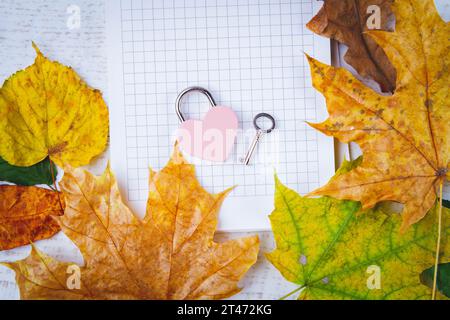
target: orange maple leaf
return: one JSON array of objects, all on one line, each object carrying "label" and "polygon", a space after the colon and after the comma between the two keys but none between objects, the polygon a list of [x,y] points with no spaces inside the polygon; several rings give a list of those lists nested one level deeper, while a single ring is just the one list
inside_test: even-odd
[{"label": "orange maple leaf", "polygon": [[393,8],[396,18],[396,32],[370,31],[369,35],[382,47],[397,70],[396,92],[391,96],[380,95],[364,85],[344,69],[338,69],[309,58],[314,86],[325,95],[330,116],[324,123],[312,124],[313,127],[346,143],[351,141],[358,142],[365,156],[361,165],[347,173],[330,180],[328,184],[313,192],[312,195],[327,195],[342,199],[361,201],[364,209],[372,207],[379,201],[388,200],[404,203],[402,231],[423,218],[433,205],[436,199],[437,187],[450,177],[450,112],[448,100],[449,69],[450,55],[448,36],[450,32],[450,25],[442,20],[437,11],[432,0],[394,1]]},{"label": "orange maple leaf", "polygon": [[31,255],[22,261],[6,264],[16,272],[16,278],[22,299],[215,299],[231,296],[240,290],[237,286],[238,281],[256,261],[260,243],[257,236],[217,243],[213,241],[219,209],[229,190],[216,194],[210,194],[202,188],[195,176],[194,166],[186,162],[176,147],[170,162],[159,173],[151,170],[147,213],[143,221],[136,218],[122,200],[116,181],[108,167],[102,176],[96,177],[81,169],[67,170],[60,185],[66,200],[66,210],[64,216],[59,219],[62,230],[78,246],[84,257],[85,265],[79,268],[79,286],[69,286],[67,270],[74,264],[60,262],[33,248]]}]

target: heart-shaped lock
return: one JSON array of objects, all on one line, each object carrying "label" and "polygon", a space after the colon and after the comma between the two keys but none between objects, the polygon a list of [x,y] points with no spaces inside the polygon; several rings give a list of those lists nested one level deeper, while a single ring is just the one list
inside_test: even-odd
[{"label": "heart-shaped lock", "polygon": [[[177,133],[177,139],[182,150],[195,157],[205,160],[218,162],[222,162],[227,159],[233,148],[236,139],[238,126],[238,119],[235,113],[231,108],[223,106],[217,106],[211,94],[205,89],[201,87],[189,87],[181,92],[176,99],[176,112],[181,123]],[[212,107],[205,116],[203,120],[185,119],[181,112],[181,104],[183,96],[193,91],[203,93],[207,97]]]}]

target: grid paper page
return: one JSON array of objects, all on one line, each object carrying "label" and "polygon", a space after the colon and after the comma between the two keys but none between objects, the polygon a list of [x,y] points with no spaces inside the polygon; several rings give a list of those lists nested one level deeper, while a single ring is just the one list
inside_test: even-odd
[{"label": "grid paper page", "polygon": [[[304,27],[317,10],[315,0],[238,1],[161,1],[123,0],[112,3],[107,11],[111,71],[110,102],[112,130],[111,141],[112,163],[129,202],[142,215],[144,211],[148,192],[148,168],[160,169],[168,161],[174,142],[173,135],[179,124],[175,111],[175,100],[179,92],[190,86],[201,86],[208,89],[218,104],[230,107],[237,113],[242,131],[238,135],[236,146],[226,163],[212,164],[190,158],[196,165],[198,178],[209,192],[218,192],[234,185],[238,185],[225,202],[221,212],[219,228],[225,230],[269,229],[267,216],[273,207],[273,175],[275,171],[282,181],[301,193],[306,193],[328,179],[334,171],[333,147],[331,140],[323,137],[305,123],[323,118],[324,102],[312,87],[308,66],[303,51],[329,63],[329,41],[315,36]],[[246,152],[254,135],[253,118],[259,112],[267,112],[276,119],[277,130],[262,137],[250,166],[245,166],[238,161]],[[209,107],[206,97],[194,92],[184,100],[182,111],[186,118],[201,119]]]},{"label": "grid paper page", "polygon": [[[25,0],[20,2],[13,0],[2,0],[0,4],[0,35],[2,46],[0,46],[0,83],[8,78],[12,73],[33,63],[36,54],[30,44],[30,39],[34,39],[44,53],[53,59],[59,60],[71,66],[90,84],[106,93],[107,83],[107,69],[105,11],[105,1],[91,0],[72,0],[58,1],[57,5],[51,0]],[[232,298],[237,299],[277,299],[293,289],[293,285],[282,278],[278,271],[263,257],[263,253],[273,250],[273,241],[272,234],[268,232],[259,232],[261,250],[257,262],[249,271],[239,285],[244,289]],[[83,264],[82,255],[76,247],[62,232],[50,239],[38,241],[34,244],[42,251],[58,260]],[[19,290],[15,280],[15,272],[0,264],[0,299],[19,299]],[[80,7],[83,14],[81,29],[61,32],[65,27],[68,15],[66,9],[74,3]],[[0,252],[0,262],[14,261],[26,258],[30,252],[30,245]],[[101,174],[106,166],[110,155],[106,154],[89,167],[90,171],[96,174]],[[244,234],[221,233],[216,235],[216,240],[221,241],[248,236],[256,233]]]}]

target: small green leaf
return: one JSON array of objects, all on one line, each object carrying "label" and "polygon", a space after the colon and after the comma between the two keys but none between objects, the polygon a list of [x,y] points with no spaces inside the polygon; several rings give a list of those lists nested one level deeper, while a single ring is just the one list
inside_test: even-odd
[{"label": "small green leaf", "polygon": [[[450,298],[450,263],[438,264],[437,288],[441,293]],[[433,287],[434,270],[434,266],[427,269],[422,272],[420,276],[421,282],[431,288]]]},{"label": "small green leaf", "polygon": [[[49,158],[48,157],[42,161],[36,164],[29,167],[20,167],[11,165],[0,157],[0,181],[5,181],[25,186],[29,186],[33,185],[42,184],[52,185],[53,184]],[[53,171],[56,178],[57,170],[55,165],[53,163]]]},{"label": "small green leaf", "polygon": [[443,206],[450,209],[450,201],[448,200],[443,199]]}]

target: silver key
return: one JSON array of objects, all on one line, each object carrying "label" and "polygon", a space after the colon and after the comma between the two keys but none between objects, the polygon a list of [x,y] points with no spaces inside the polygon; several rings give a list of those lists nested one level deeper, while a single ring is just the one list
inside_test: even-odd
[{"label": "silver key", "polygon": [[[256,148],[257,144],[259,141],[262,135],[266,133],[270,133],[275,127],[275,121],[273,117],[269,114],[265,113],[260,113],[255,116],[253,120],[253,124],[256,130],[256,134],[245,157],[242,161],[245,165],[248,165]],[[267,129],[263,129],[257,124],[257,120],[261,118],[266,118],[270,120],[271,122],[271,127]]]}]

